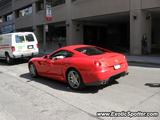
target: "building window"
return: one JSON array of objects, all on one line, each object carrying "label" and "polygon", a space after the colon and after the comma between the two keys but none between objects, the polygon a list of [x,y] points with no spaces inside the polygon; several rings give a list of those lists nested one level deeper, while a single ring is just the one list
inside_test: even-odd
[{"label": "building window", "polygon": [[1,33],[8,33],[13,32],[13,25],[11,24],[12,25],[7,25],[3,27],[1,27]]},{"label": "building window", "polygon": [[44,10],[44,1],[42,0],[38,0],[36,3],[36,11]]},{"label": "building window", "polygon": [[46,0],[47,3],[51,3],[52,8],[53,7],[58,5],[66,3],[65,2],[65,0]]},{"label": "building window", "polygon": [[0,23],[4,22],[3,21],[3,17],[0,17]]},{"label": "building window", "polygon": [[13,14],[9,14],[11,15],[7,15],[7,21],[9,21],[13,20]]},{"label": "building window", "polygon": [[4,19],[6,22],[9,21],[13,20],[13,14],[11,13],[6,15],[5,14]]},{"label": "building window", "polygon": [[32,6],[31,6],[24,8],[20,10],[18,10],[18,12],[17,17],[21,17],[26,16],[32,14]]}]

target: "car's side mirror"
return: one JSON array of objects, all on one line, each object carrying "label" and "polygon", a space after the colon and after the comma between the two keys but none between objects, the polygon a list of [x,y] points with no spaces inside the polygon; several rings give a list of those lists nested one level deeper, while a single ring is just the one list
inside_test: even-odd
[{"label": "car's side mirror", "polygon": [[43,57],[44,59],[48,59],[50,57],[48,55],[44,55]]},{"label": "car's side mirror", "polygon": [[54,60],[59,60],[65,58],[64,56],[57,56],[52,59]]}]

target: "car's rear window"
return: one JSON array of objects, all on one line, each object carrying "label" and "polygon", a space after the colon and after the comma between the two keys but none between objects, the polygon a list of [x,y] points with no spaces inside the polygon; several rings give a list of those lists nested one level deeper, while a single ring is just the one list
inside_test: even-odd
[{"label": "car's rear window", "polygon": [[27,34],[26,36],[25,34],[26,40],[26,41],[31,42],[35,41],[34,40],[34,38],[32,34]]},{"label": "car's rear window", "polygon": [[15,36],[16,40],[16,43],[21,43],[25,42],[24,36],[22,35],[17,35]]},{"label": "car's rear window", "polygon": [[84,47],[80,48],[74,49],[79,52],[80,52],[89,56],[96,55],[104,54],[106,51],[102,49],[95,47]]}]

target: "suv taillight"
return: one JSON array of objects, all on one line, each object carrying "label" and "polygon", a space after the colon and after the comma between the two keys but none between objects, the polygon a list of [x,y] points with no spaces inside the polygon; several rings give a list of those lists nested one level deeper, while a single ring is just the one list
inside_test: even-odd
[{"label": "suv taillight", "polygon": [[37,48],[39,48],[39,44],[38,43],[36,44]]},{"label": "suv taillight", "polygon": [[15,50],[15,46],[12,46],[11,49],[13,53]]}]

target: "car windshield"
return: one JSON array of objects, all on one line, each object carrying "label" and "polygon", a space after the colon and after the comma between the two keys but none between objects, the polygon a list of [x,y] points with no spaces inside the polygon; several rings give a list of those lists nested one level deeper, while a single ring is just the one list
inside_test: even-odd
[{"label": "car windshield", "polygon": [[96,55],[104,54],[106,51],[102,49],[95,47],[84,47],[80,48],[74,49],[79,52],[80,52],[89,56]]},{"label": "car windshield", "polygon": [[30,42],[34,41],[34,38],[32,34],[27,34],[26,36],[25,34],[26,40],[26,41]]}]

